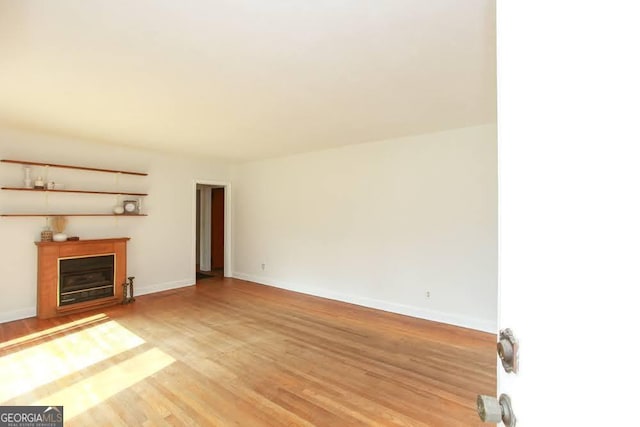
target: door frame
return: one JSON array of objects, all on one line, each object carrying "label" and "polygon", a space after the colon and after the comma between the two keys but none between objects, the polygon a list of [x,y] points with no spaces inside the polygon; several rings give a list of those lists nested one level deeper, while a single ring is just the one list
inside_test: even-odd
[{"label": "door frame", "polygon": [[[196,253],[196,234],[199,230],[197,223],[197,185],[204,185],[220,187],[224,188],[224,200],[225,204],[224,215],[224,269],[223,273],[224,277],[232,277],[232,253],[231,210],[231,184],[226,181],[219,181],[200,179],[194,179],[192,186],[192,229],[191,260],[191,265],[195,266],[197,262]],[[193,279],[195,283],[196,279],[195,267],[194,266]]]}]

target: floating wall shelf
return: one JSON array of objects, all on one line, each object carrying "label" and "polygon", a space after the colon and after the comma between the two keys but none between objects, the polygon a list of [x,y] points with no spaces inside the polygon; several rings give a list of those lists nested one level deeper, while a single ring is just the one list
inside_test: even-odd
[{"label": "floating wall shelf", "polygon": [[2,159],[1,158],[0,162],[28,165],[48,167],[63,168],[80,170],[102,172],[111,173],[132,175],[143,176],[147,176],[147,173],[118,170],[97,168],[79,166],[36,162],[20,160]]},{"label": "floating wall shelf", "polygon": [[80,190],[46,189],[23,188],[19,187],[1,187],[2,190],[20,191],[43,192],[49,192],[56,193],[54,192],[65,193],[93,194],[123,195],[140,196],[147,196],[147,193],[125,192],[96,191]]},{"label": "floating wall shelf", "polygon": [[[21,165],[71,169],[85,171],[89,171],[139,176],[143,177],[148,175],[148,173],[109,169],[51,163],[36,162],[24,160],[0,159],[0,162]],[[148,195],[147,193],[120,191],[74,190],[76,189],[40,189],[10,186],[1,187],[2,190],[30,192],[57,193],[95,194],[102,195],[131,196],[143,197]],[[108,217],[144,217],[148,215],[144,214],[126,214],[104,213],[7,213],[3,213],[0,217],[40,217],[63,216]]]}]

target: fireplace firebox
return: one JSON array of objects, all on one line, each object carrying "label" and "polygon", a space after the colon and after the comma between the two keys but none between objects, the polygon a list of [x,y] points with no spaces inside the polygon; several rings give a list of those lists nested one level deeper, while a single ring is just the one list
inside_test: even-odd
[{"label": "fireplace firebox", "polygon": [[114,254],[108,255],[84,257],[75,258],[59,259],[59,306],[63,306],[108,297],[114,296]]}]

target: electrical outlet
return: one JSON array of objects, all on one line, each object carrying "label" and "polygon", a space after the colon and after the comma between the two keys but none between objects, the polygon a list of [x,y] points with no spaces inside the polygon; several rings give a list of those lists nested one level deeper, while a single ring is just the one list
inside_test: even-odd
[{"label": "electrical outlet", "polygon": [[261,270],[262,270],[264,271],[266,267],[266,263],[262,263],[261,266]]},{"label": "electrical outlet", "polygon": [[430,299],[430,291],[426,291],[425,296],[426,299]]}]

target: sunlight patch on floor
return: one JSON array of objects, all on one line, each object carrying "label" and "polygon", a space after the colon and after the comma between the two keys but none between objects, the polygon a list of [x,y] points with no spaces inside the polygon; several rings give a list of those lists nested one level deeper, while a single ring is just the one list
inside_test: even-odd
[{"label": "sunlight patch on floor", "polygon": [[7,341],[0,343],[0,350],[7,349],[10,347],[25,343],[29,341],[34,341],[41,338],[54,335],[78,327],[103,320],[107,318],[106,314],[99,314],[77,320],[46,329],[46,330],[36,332],[26,335]]},{"label": "sunlight patch on floor", "polygon": [[32,405],[55,405],[63,405],[65,418],[67,421],[123,390],[165,368],[176,360],[156,347],[143,353],[122,362],[88,378],[63,389],[44,398],[32,403]]},{"label": "sunlight patch on floor", "polygon": [[[0,358],[0,404],[30,391],[88,367],[143,344],[145,341],[114,321],[110,320],[60,337],[48,340],[36,345],[11,353]],[[28,336],[20,339],[27,340],[33,340],[34,336]]]}]

